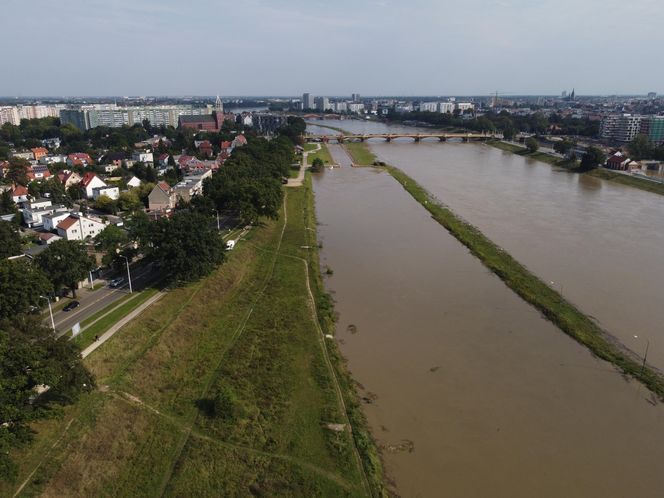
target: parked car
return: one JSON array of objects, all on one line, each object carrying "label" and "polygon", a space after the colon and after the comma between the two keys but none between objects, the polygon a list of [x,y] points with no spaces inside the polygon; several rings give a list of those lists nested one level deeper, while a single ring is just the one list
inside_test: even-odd
[{"label": "parked car", "polygon": [[116,288],[122,286],[125,282],[125,281],[124,277],[119,277],[110,281],[109,286],[112,288]]},{"label": "parked car", "polygon": [[235,246],[235,240],[230,240],[226,242],[226,246],[225,248],[228,252],[228,250],[232,250]]},{"label": "parked car", "polygon": [[80,305],[80,302],[76,301],[72,301],[66,305],[63,309],[64,312],[68,312],[76,308]]}]

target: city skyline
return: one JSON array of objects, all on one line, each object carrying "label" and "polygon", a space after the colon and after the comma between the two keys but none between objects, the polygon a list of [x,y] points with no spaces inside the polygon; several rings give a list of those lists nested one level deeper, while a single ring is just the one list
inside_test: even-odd
[{"label": "city skyline", "polygon": [[[628,5],[617,0],[595,1],[527,2],[523,0],[470,1],[460,5],[429,0],[416,0],[407,5],[390,0],[375,0],[357,4],[342,0],[331,10],[328,4],[298,0],[254,0],[240,4],[224,1],[200,0],[194,8],[174,1],[120,0],[111,7],[100,1],[63,0],[55,5],[44,0],[25,2],[10,0],[4,7],[5,16],[17,22],[8,23],[0,34],[3,61],[9,69],[0,87],[2,96],[44,96],[185,95],[299,96],[304,90],[314,95],[349,95],[354,92],[374,96],[489,95],[495,92],[522,95],[556,95],[575,86],[578,95],[638,95],[661,90],[664,68],[652,63],[642,40],[653,46],[664,41],[659,25],[664,7],[654,0],[637,0]],[[28,19],[46,18],[51,29],[24,30]],[[630,61],[629,70],[615,70],[624,59]],[[616,31],[630,28],[630,36],[614,36]]]}]

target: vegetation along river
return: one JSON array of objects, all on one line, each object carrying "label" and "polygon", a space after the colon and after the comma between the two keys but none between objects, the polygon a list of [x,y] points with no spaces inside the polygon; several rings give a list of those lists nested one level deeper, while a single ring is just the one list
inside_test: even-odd
[{"label": "vegetation along river", "polygon": [[[599,360],[559,330],[505,286],[444,229],[387,173],[368,168],[353,168],[341,147],[333,145],[330,151],[342,167],[316,174],[314,180],[323,262],[334,271],[326,283],[335,300],[339,317],[337,338],[365,402],[365,412],[384,456],[387,473],[400,496],[585,497],[663,497],[664,410],[639,383],[626,381],[610,364]],[[485,146],[468,144],[393,143],[371,145],[380,156],[405,170],[463,216],[484,230],[478,213],[489,213],[510,207],[510,196],[498,182],[499,172],[473,200],[467,190],[475,188],[472,175],[464,178],[461,163],[475,164],[468,169],[503,169],[505,175],[537,177],[555,174],[549,165],[530,163]],[[552,228],[545,224],[522,225],[521,231],[531,230],[531,251],[547,245],[541,234],[566,221],[559,218]],[[567,182],[567,191],[557,185],[558,196],[569,195],[565,204],[574,203],[584,180],[569,175],[553,182]],[[446,175],[447,154],[457,154],[450,168],[455,187],[440,181],[448,190],[462,190],[449,196],[435,187],[436,172]],[[538,274],[544,271],[518,254],[511,237],[499,238],[489,231],[485,232]],[[568,269],[549,278],[562,282],[563,292],[585,309],[586,302],[576,298],[574,285],[558,275],[574,275]],[[586,194],[590,196],[612,191],[614,186],[604,183]],[[431,182],[414,172],[418,164],[431,169]],[[577,249],[579,259],[591,250],[587,245]],[[366,126],[362,123],[342,122],[341,127]],[[552,248],[539,259],[551,259]],[[548,200],[557,196],[542,192]],[[610,318],[598,316],[604,325]]]}]

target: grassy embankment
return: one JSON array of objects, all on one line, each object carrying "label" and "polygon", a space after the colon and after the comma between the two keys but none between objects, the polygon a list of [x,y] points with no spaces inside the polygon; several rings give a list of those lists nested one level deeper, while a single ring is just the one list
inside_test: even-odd
[{"label": "grassy embankment", "polygon": [[[314,152],[308,154],[307,158],[307,162],[309,165],[313,164],[314,159],[319,158],[323,161],[324,164],[334,164],[334,161],[330,154],[326,144],[322,143],[318,145],[322,146],[318,151]],[[305,144],[305,150],[316,150],[316,145],[314,144]]]},{"label": "grassy embankment", "polygon": [[366,143],[362,142],[348,142],[343,145],[350,154],[353,159],[354,164],[363,165],[369,165],[373,164],[376,159],[375,155],[372,153]]},{"label": "grassy embankment", "polygon": [[531,153],[524,147],[519,146],[515,144],[508,143],[498,140],[490,140],[486,142],[493,147],[526,157],[538,160],[556,166],[571,169],[578,167],[578,161],[564,159],[552,156],[544,152],[538,151]]},{"label": "grassy embankment", "polygon": [[[321,322],[329,325],[332,306],[321,290],[315,252],[301,246],[315,246],[315,233],[304,226],[314,224],[310,189],[301,188],[288,191],[288,222],[267,222],[265,227],[249,232],[249,240],[236,246],[225,264],[210,276],[186,287],[173,289],[85,360],[97,379],[99,389],[62,411],[61,417],[34,424],[37,434],[35,443],[12,454],[20,467],[18,484],[0,483],[0,496],[12,496],[25,479],[24,495],[70,496],[367,496],[362,470],[357,461],[350,431],[329,429],[327,424],[346,421],[307,290],[307,274],[303,259],[309,261],[311,284],[321,312]],[[359,449],[376,468],[367,467],[373,495],[381,494],[380,467],[364,425],[356,425],[354,435]],[[334,352],[330,352],[345,395],[352,392],[351,384]],[[362,422],[355,398],[349,397],[347,411],[352,421]]]},{"label": "grassy embankment", "polygon": [[[386,169],[435,219],[463,244],[518,295],[537,309],[564,332],[589,349],[593,354],[613,364],[626,374],[639,380],[660,398],[664,400],[664,378],[649,367],[642,369],[642,364],[638,358],[620,348],[613,339],[594,322],[553,289],[481,233],[477,228],[461,219],[400,169],[388,165]],[[365,160],[364,164],[373,164]],[[360,163],[360,156],[355,160]],[[361,144],[367,149],[366,144]]]},{"label": "grassy embankment", "polygon": [[[598,168],[585,173],[587,175],[611,181],[661,195],[664,195],[664,184],[626,175],[602,168]],[[557,158],[542,152],[528,153],[525,148],[499,141],[492,141],[488,143],[497,148],[535,159],[557,166],[569,169],[577,168],[579,165],[579,161],[570,161]]]},{"label": "grassy embankment", "polygon": [[607,169],[599,168],[586,173],[591,176],[633,187],[653,193],[661,195],[664,195],[664,184],[618,173]]}]

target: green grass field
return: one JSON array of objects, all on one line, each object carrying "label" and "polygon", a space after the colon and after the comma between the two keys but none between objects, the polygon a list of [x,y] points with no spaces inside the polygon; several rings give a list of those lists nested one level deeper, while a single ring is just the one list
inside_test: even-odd
[{"label": "green grass field", "polygon": [[[239,244],[219,270],[197,283],[171,290],[84,361],[97,377],[98,389],[62,411],[60,417],[35,424],[36,436],[34,443],[13,453],[21,468],[17,483],[0,482],[0,496],[13,496],[22,481],[27,481],[21,495],[68,496],[379,496],[383,493],[380,462],[333,342],[322,338],[320,323],[329,324],[332,302],[319,290],[315,232],[304,228],[313,223],[310,186],[287,190],[288,221],[268,222]],[[212,417],[210,407],[219,393],[224,395],[223,411]],[[320,313],[314,315],[307,280]],[[327,424],[345,424],[345,431],[335,432]],[[338,392],[344,393],[344,411]]]},{"label": "green grass field", "polygon": [[363,142],[347,142],[343,145],[349,153],[353,159],[354,164],[363,166],[372,165],[377,159],[375,155],[371,151],[367,143]]},{"label": "green grass field", "polygon": [[[331,156],[327,147],[326,144],[320,144],[321,148],[319,151],[308,154],[307,159],[307,164],[312,164],[315,158],[319,158],[326,164],[330,164],[335,163]],[[306,144],[312,146],[311,149],[312,150],[316,149],[314,144]]]}]

